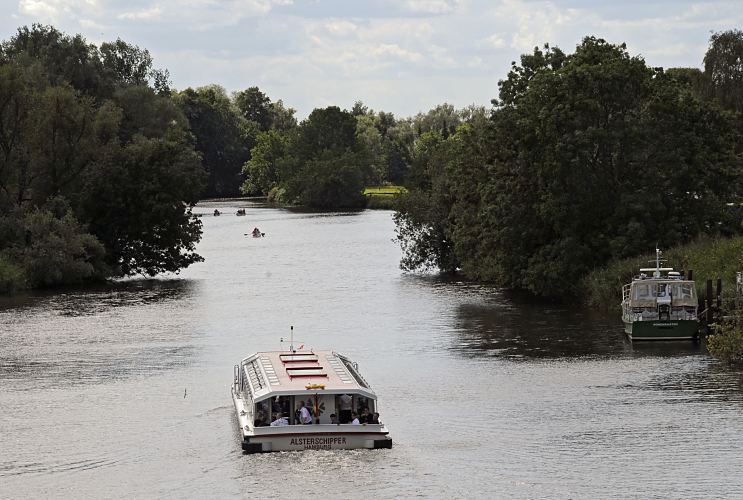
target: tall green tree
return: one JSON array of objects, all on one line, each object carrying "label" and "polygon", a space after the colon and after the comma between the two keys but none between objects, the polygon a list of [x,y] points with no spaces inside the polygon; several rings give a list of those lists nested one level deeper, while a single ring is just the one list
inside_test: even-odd
[{"label": "tall green tree", "polygon": [[709,47],[704,57],[704,71],[712,87],[712,92],[724,108],[743,113],[743,31],[735,29],[714,33],[710,38]]},{"label": "tall green tree", "polygon": [[233,97],[234,102],[243,118],[255,122],[261,131],[265,131],[271,128],[272,123],[271,102],[270,98],[262,92],[256,87],[250,87],[243,91],[236,92]]},{"label": "tall green tree", "polygon": [[255,145],[251,151],[251,159],[242,167],[245,180],[241,186],[241,193],[248,195],[266,195],[278,185],[283,162],[287,161],[287,135],[277,130],[269,130],[258,134]]},{"label": "tall green tree", "polygon": [[301,123],[289,146],[289,153],[291,157],[284,174],[287,199],[309,206],[324,208],[363,206],[364,201],[362,194],[365,182],[370,176],[370,160],[368,152],[356,138],[356,119],[352,114],[337,107],[333,106],[323,109],[315,109],[305,121]]},{"label": "tall green tree", "polygon": [[727,204],[740,199],[741,164],[734,151],[737,134],[731,116],[699,98],[688,84],[628,54],[625,48],[589,36],[569,55],[547,46],[522,57],[500,84],[500,93],[489,123],[477,118],[451,133],[432,148],[422,148],[424,135],[418,137],[409,178],[411,192],[398,212],[398,229],[405,252],[403,267],[435,265],[444,271],[458,266],[467,276],[548,297],[559,297],[576,293],[577,277],[610,259],[635,255],[658,243],[668,247],[701,234],[740,230],[730,216]]},{"label": "tall green tree", "polygon": [[118,40],[102,52],[79,36],[70,37],[51,27],[36,25],[19,29],[18,34],[0,45],[0,234],[0,258],[5,276],[17,283],[21,279],[32,286],[46,286],[123,274],[149,274],[177,270],[201,259],[193,250],[201,235],[200,224],[190,211],[204,187],[204,173],[191,140],[186,118],[159,84],[147,52]]},{"label": "tall green tree", "polygon": [[204,174],[197,154],[183,139],[184,131],[173,128],[161,138],[147,138],[139,136],[123,148],[102,168],[91,172],[88,177],[82,209],[90,222],[90,229],[108,249],[107,262],[119,273],[125,275],[137,274],[152,275],[163,272],[176,272],[193,263],[203,260],[195,251],[195,244],[200,240],[201,222],[191,213],[191,207],[196,203],[203,188]]},{"label": "tall green tree", "polygon": [[175,95],[176,102],[189,121],[191,130],[195,138],[195,146],[202,156],[202,164],[208,175],[208,181],[204,197],[230,197],[239,195],[242,181],[242,166],[250,157],[250,151],[254,144],[258,131],[257,125],[241,116],[222,87],[214,85],[193,89],[189,88]]}]

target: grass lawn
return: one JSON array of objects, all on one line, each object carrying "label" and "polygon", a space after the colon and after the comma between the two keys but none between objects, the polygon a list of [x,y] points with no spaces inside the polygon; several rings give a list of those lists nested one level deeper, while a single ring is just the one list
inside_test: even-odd
[{"label": "grass lawn", "polygon": [[364,196],[374,196],[389,197],[408,191],[402,186],[389,185],[385,186],[377,186],[369,187],[365,188],[363,192]]}]

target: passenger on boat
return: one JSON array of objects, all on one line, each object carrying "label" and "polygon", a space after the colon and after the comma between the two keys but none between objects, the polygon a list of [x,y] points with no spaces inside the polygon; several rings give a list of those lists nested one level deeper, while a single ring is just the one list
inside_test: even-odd
[{"label": "passenger on boat", "polygon": [[220,211],[217,209],[215,209],[213,213],[214,216],[218,216],[221,215]]},{"label": "passenger on boat", "polygon": [[334,413],[330,415],[330,423],[333,424],[339,424],[336,414],[334,414]]},{"label": "passenger on boat", "polygon": [[299,423],[305,425],[312,423],[312,418],[309,411],[306,407],[304,401],[299,401]]},{"label": "passenger on boat", "polygon": [[372,423],[370,422],[369,421],[369,417],[370,419],[371,415],[368,410],[368,408],[364,407],[361,412],[361,415],[359,419],[361,423]]},{"label": "passenger on boat", "polygon": [[289,425],[287,420],[284,416],[280,414],[276,414],[275,417],[275,421],[271,422],[270,426],[285,426]]},{"label": "passenger on boat", "polygon": [[352,409],[352,397],[347,394],[342,394],[339,398],[339,419],[341,424],[346,424],[351,421]]},{"label": "passenger on boat", "polygon": [[359,420],[358,415],[356,412],[353,412],[352,415],[353,419],[351,422],[352,425],[359,425],[361,424]]},{"label": "passenger on boat", "polygon": [[259,229],[260,228],[255,227],[252,232],[252,235],[255,237],[259,237],[262,235]]},{"label": "passenger on boat", "polygon": [[367,423],[375,424],[379,424],[379,413],[377,412],[373,412],[375,413],[371,414],[370,421]]},{"label": "passenger on boat", "polygon": [[254,423],[255,427],[265,426],[269,425],[266,421],[266,416],[264,412],[262,411],[258,411],[256,415]]}]

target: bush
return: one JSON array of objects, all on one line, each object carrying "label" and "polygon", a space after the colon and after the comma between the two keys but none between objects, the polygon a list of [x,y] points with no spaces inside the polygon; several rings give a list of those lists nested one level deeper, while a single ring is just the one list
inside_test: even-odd
[{"label": "bush", "polygon": [[707,336],[706,340],[709,353],[718,358],[725,363],[732,364],[736,364],[743,363],[743,315],[737,311],[735,317],[731,320],[726,320],[719,324],[710,325],[714,334]]},{"label": "bush", "polygon": [[110,272],[104,262],[105,249],[96,237],[86,232],[85,227],[78,222],[64,199],[55,198],[48,201],[43,209],[36,208],[30,211],[17,210],[0,218],[0,292],[8,293],[21,288],[31,288],[72,284],[77,284],[87,281],[104,279]]},{"label": "bush", "polygon": [[0,255],[0,293],[5,294],[12,293],[21,289],[26,288],[26,279],[23,270],[8,258]]},{"label": "bush", "polygon": [[103,259],[105,251],[102,244],[92,235],[86,233],[70,211],[58,218],[48,210],[37,209],[27,214],[22,221],[26,236],[26,244],[19,256],[26,273],[29,283],[32,287],[53,286],[67,284],[78,284],[88,280],[102,279],[106,273]]},{"label": "bush", "polygon": [[372,209],[376,209],[393,210],[395,207],[396,201],[394,197],[388,196],[366,196],[366,208]]}]

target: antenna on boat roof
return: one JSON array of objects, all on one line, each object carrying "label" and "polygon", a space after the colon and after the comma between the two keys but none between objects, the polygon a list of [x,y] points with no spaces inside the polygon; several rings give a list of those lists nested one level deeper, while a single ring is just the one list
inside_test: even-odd
[{"label": "antenna on boat roof", "polygon": [[293,325],[291,325],[290,328],[291,333],[290,334],[290,352],[294,353],[295,352],[293,342],[294,342],[293,333]]},{"label": "antenna on boat roof", "polygon": [[[653,278],[657,278],[661,277],[661,263],[665,260],[661,258],[662,254],[662,252],[659,248],[657,242],[656,244],[656,248],[655,269],[653,272]],[[654,261],[650,261],[651,263]]]}]

